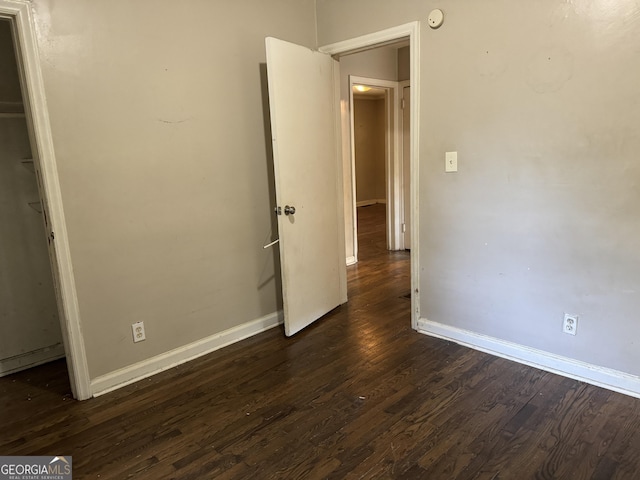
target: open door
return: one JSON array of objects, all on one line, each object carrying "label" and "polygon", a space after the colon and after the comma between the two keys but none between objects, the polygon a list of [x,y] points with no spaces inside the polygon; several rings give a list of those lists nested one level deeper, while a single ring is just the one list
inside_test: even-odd
[{"label": "open door", "polygon": [[266,38],[268,80],[274,163],[282,281],[285,334],[291,336],[347,300],[343,211],[342,165],[339,137],[339,115],[336,95],[339,90],[339,64],[329,56],[309,49],[273,38]]}]

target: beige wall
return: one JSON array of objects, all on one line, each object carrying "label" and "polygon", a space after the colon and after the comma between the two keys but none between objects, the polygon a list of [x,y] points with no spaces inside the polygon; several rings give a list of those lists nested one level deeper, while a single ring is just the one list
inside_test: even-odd
[{"label": "beige wall", "polygon": [[[91,378],[99,376],[272,313],[281,308],[274,249],[263,250],[262,245],[272,238],[272,206],[270,138],[265,132],[264,85],[265,37],[270,35],[312,47],[315,43],[314,0],[188,1],[183,2],[80,0],[65,2],[33,0],[42,67],[68,230],[83,331]],[[131,323],[145,321],[147,341],[135,344],[131,341]]]},{"label": "beige wall", "polygon": [[356,178],[356,201],[374,203],[378,200],[386,200],[385,147],[386,128],[385,98],[354,98],[354,134]]},{"label": "beige wall", "polygon": [[397,81],[408,81],[410,78],[410,47],[406,46],[398,49],[398,70]]},{"label": "beige wall", "polygon": [[[640,307],[640,213],[640,133],[640,105],[638,89],[640,82],[640,8],[636,2],[559,2],[548,0],[530,2],[450,0],[444,5],[435,1],[317,0],[318,44],[324,45],[415,20],[421,20],[420,176],[419,180],[421,312],[429,320],[636,375],[640,374],[640,323],[636,317]],[[576,337],[561,333],[563,311],[581,315]],[[426,19],[432,8],[444,8],[446,21],[439,30],[428,29]],[[444,152],[459,151],[459,173],[444,174]]]}]

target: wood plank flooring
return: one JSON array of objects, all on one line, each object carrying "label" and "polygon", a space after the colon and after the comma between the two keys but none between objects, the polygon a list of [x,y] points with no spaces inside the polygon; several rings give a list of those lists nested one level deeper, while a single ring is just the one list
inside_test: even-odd
[{"label": "wood plank flooring", "polygon": [[320,479],[324,478],[491,479],[640,479],[640,401],[625,396],[416,333],[409,326],[409,253],[385,251],[384,228],[375,220],[385,213],[382,205],[360,208],[360,263],[348,269],[350,301],[293,338],[285,338],[281,329],[274,329],[112,393],[82,403],[71,398],[64,362],[56,362],[0,379],[0,455],[73,455],[75,479]]}]

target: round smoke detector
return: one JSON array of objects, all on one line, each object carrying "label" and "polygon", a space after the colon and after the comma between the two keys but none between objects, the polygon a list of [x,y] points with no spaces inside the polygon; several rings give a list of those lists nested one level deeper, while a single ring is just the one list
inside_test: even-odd
[{"label": "round smoke detector", "polygon": [[444,15],[441,9],[433,9],[435,10],[431,11],[428,17],[428,21],[429,25],[432,29],[435,29],[441,26],[443,22],[444,18]]}]

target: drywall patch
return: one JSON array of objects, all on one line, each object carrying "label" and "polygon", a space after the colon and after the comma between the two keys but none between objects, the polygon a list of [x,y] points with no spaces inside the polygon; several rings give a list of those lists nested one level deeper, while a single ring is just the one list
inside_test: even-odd
[{"label": "drywall patch", "polygon": [[558,91],[562,89],[568,80],[572,79],[573,71],[573,55],[568,51],[560,47],[551,47],[539,50],[532,56],[527,64],[526,71],[526,80],[529,85],[535,92],[542,93],[548,93]]}]

